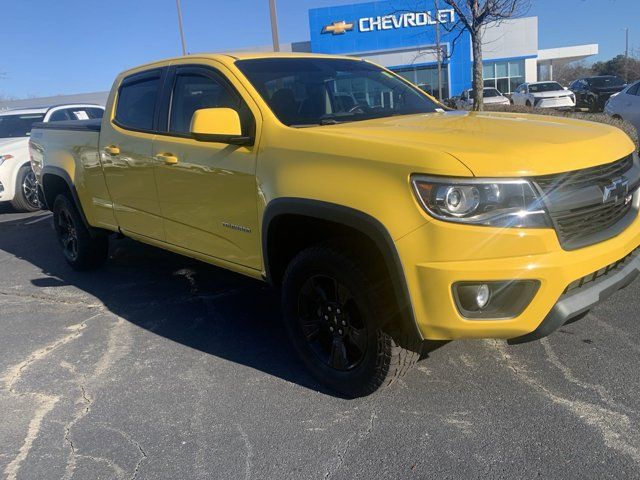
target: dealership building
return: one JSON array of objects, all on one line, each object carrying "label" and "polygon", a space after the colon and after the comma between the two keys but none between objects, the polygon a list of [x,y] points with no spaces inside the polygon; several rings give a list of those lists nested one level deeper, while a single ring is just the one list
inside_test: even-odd
[{"label": "dealership building", "polygon": [[[438,8],[427,8],[435,2],[387,0],[383,1],[310,9],[309,14],[310,40],[285,46],[285,50],[332,54],[354,55],[381,64],[417,84],[425,84],[437,92],[437,45],[440,43],[443,97],[454,96],[471,87],[472,71],[472,54],[470,34],[459,29],[457,14],[443,2],[439,2]],[[503,93],[510,93],[522,83],[553,79],[554,70],[570,62],[587,58],[598,53],[598,44],[592,44],[543,49],[538,48],[538,17],[526,17],[503,21],[487,27],[483,36],[483,75],[486,86],[495,87]]]},{"label": "dealership building", "polygon": [[[436,9],[433,1],[426,0],[387,0],[383,1],[310,9],[308,13],[311,38],[281,46],[282,51],[349,55],[364,58],[385,66],[415,83],[428,86],[435,94],[438,90],[437,45],[440,43],[443,98],[460,94],[463,90],[471,87],[472,69],[472,52],[469,32],[458,29],[458,15],[441,0]],[[511,93],[520,83],[554,79],[554,70],[569,62],[587,58],[598,53],[598,45],[594,44],[538,49],[538,17],[527,17],[507,20],[487,27],[483,36],[483,73],[485,86],[495,87],[503,93]],[[35,105],[43,106],[45,98],[0,102],[0,108],[18,108]],[[80,95],[45,99],[51,104],[81,101]],[[103,104],[109,92],[97,92],[87,95]],[[264,46],[244,50],[271,50],[271,46]]]}]

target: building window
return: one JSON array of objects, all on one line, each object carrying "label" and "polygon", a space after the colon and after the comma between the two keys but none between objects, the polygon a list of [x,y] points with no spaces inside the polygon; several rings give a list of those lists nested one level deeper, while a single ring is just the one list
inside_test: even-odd
[{"label": "building window", "polygon": [[[427,66],[420,66],[405,68],[392,68],[393,71],[423,89],[423,90],[437,98],[439,93],[438,90],[437,67],[436,65],[431,65]],[[449,98],[448,70],[445,63],[442,67],[441,77],[443,98]]]},{"label": "building window", "polygon": [[483,67],[484,86],[496,88],[502,93],[511,93],[521,84],[525,82],[524,73],[524,60],[517,60],[514,61],[484,62]]}]

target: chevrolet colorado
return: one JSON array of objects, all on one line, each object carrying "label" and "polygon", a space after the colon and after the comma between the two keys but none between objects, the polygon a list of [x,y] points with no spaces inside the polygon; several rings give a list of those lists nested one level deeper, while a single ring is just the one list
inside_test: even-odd
[{"label": "chevrolet colorado", "polygon": [[360,59],[317,55],[247,53],[230,55],[194,55],[145,65],[120,74],[115,80],[102,121],[73,121],[38,125],[31,134],[31,155],[43,202],[53,211],[55,229],[67,262],[75,269],[93,269],[107,259],[108,235],[114,232],[280,286],[285,326],[302,361],[318,379],[344,396],[367,395],[407,371],[417,360],[425,339],[502,338],[518,343],[543,337],[632,281],[639,272],[640,219],[640,166],[633,142],[619,129],[586,121],[518,114],[447,111],[427,94],[390,71]]}]

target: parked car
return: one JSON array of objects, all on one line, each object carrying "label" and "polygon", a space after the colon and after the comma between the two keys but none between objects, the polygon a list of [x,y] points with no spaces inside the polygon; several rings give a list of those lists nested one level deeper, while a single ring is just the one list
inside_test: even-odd
[{"label": "parked car", "polygon": [[604,112],[609,115],[615,118],[619,118],[628,122],[634,125],[638,131],[640,137],[640,80],[627,87],[619,93],[611,96],[605,105]]},{"label": "parked car", "polygon": [[[495,88],[489,87],[485,87],[483,90],[483,105],[510,105],[510,100],[506,97]],[[472,108],[475,96],[475,92],[472,88],[467,90],[463,91],[460,97],[456,102],[456,109],[468,110]]]},{"label": "parked car", "polygon": [[605,104],[610,96],[623,90],[627,84],[620,77],[609,75],[607,76],[597,76],[584,78],[576,80],[570,84],[569,88],[575,95],[577,108],[588,108],[590,112],[597,112],[602,111]]},{"label": "parked car", "polygon": [[556,82],[549,81],[537,82],[525,83],[517,87],[511,96],[512,103],[515,105],[525,106],[533,108],[546,108],[573,109],[575,106],[575,96],[573,93]]},{"label": "parked car", "polygon": [[[301,361],[321,382],[348,397],[366,395],[402,375],[417,361],[424,339],[499,338],[520,342],[542,338],[631,282],[640,271],[639,159],[631,138],[615,127],[572,119],[489,112],[467,115],[444,110],[424,92],[381,67],[352,57],[235,53],[231,55],[198,55],[152,63],[123,73],[115,79],[104,119],[37,125],[29,142],[44,204],[53,211],[55,231],[65,259],[74,270],[94,269],[108,259],[108,236],[116,233],[268,282],[281,289],[284,323]],[[346,90],[360,102],[347,110],[336,105],[332,99]]]},{"label": "parked car", "polygon": [[50,122],[68,120],[82,120],[96,118],[101,118],[104,110],[103,106],[82,104],[60,105],[48,108],[36,108],[16,110],[9,110],[0,112],[0,201],[10,201],[15,209],[19,211],[34,211],[40,208],[38,201],[35,176],[30,166],[28,140],[32,126],[35,122]]}]

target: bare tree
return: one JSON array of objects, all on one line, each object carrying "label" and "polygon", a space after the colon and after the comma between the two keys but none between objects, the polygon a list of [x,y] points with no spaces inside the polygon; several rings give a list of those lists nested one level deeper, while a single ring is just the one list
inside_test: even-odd
[{"label": "bare tree", "polygon": [[483,109],[483,99],[482,42],[483,33],[486,26],[503,20],[520,16],[528,11],[530,4],[530,0],[444,0],[445,3],[452,7],[458,16],[463,28],[469,32],[471,38],[473,54],[473,88],[475,92],[473,110],[479,111]]}]

